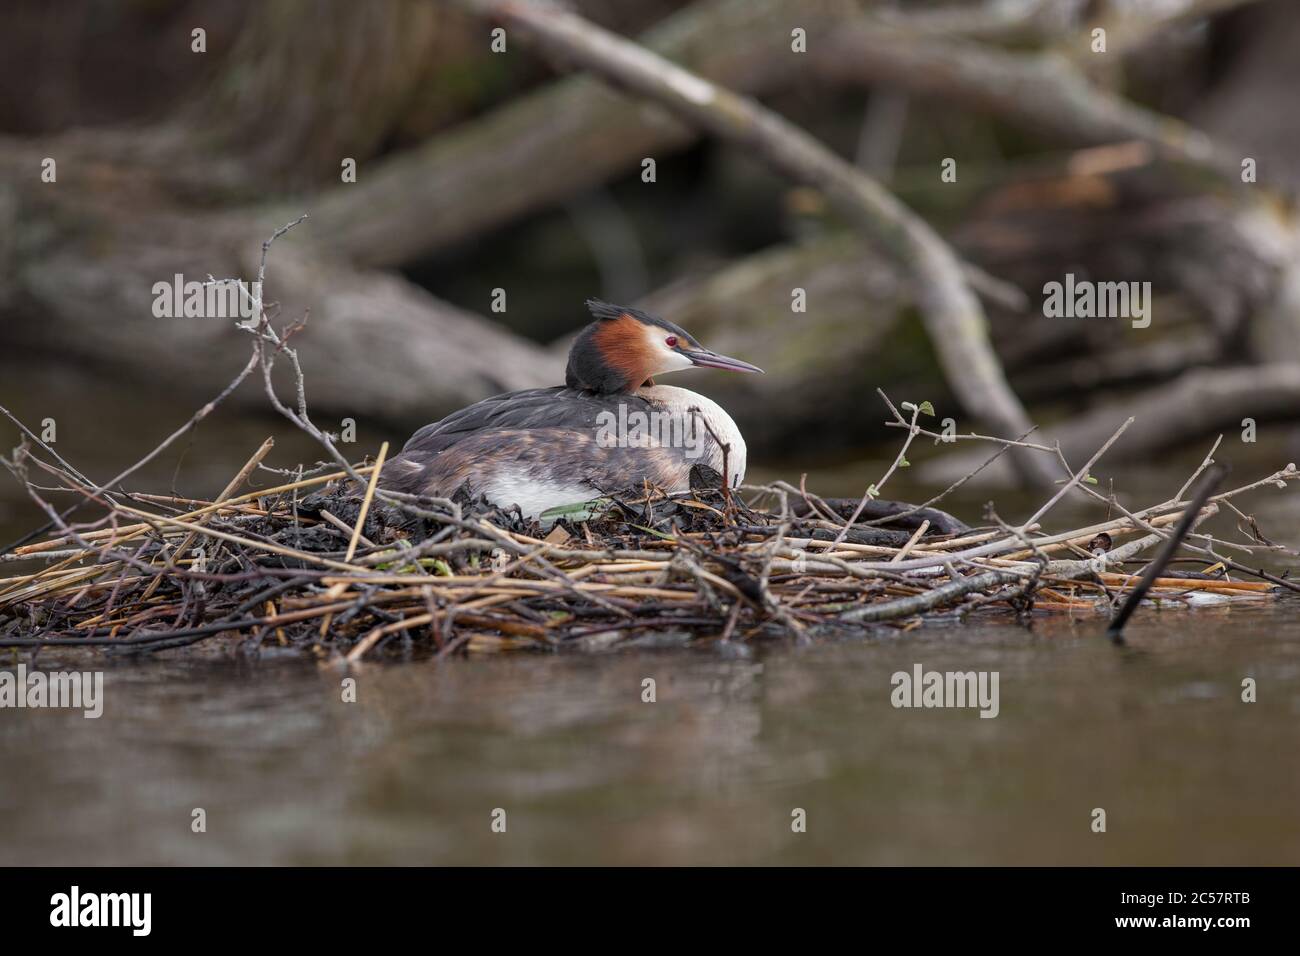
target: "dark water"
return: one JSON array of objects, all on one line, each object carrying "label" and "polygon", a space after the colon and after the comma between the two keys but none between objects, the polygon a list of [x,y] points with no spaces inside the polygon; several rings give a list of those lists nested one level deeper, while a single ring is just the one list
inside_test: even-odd
[{"label": "dark water", "polygon": [[[602,656],[520,656],[368,668],[358,673],[358,702],[343,703],[338,670],[304,663],[123,665],[107,671],[105,713],[98,721],[53,711],[0,711],[0,863],[1039,863],[1300,863],[1300,776],[1296,729],[1300,714],[1300,630],[1294,601],[1266,609],[1177,611],[1139,617],[1126,650],[1105,643],[1097,621],[1040,620],[1031,633],[1009,624],[938,628],[801,649],[785,647],[726,657],[715,650],[610,653]],[[1000,671],[1000,716],[981,720],[974,711],[893,709],[890,675],[920,662],[928,669]],[[1242,677],[1258,681],[1258,703],[1240,701]],[[206,810],[207,833],[191,833],[191,812]],[[1091,832],[1092,811],[1106,809],[1107,833]],[[806,810],[807,832],[791,832],[793,809]],[[656,680],[657,702],[642,702],[642,680]],[[497,808],[505,810],[506,833],[490,829]]]},{"label": "dark water", "polygon": [[[0,710],[0,864],[29,863],[856,863],[1300,864],[1300,602],[1288,596],[1264,606],[1138,612],[1124,650],[1106,643],[1100,618],[1040,615],[1029,631],[996,614],[967,625],[884,631],[815,647],[772,645],[723,652],[717,646],[553,656],[523,655],[369,667],[356,672],[358,701],[341,700],[341,670],[296,659],[238,663],[187,659],[105,662],[105,715],[96,721],[63,711]],[[264,420],[209,427],[141,477],[141,487],[202,495],[222,486],[269,430]],[[929,670],[998,672],[1000,714],[983,720],[972,710],[894,709],[890,677],[919,663]],[[161,428],[123,428],[118,410],[96,426],[60,433],[60,450],[94,476],[105,478],[147,448]],[[1116,480],[1140,505],[1164,499],[1201,457],[1190,452],[1152,469],[1124,469]],[[1300,544],[1300,495],[1269,490],[1249,499],[1265,530],[1292,547]],[[827,494],[856,494],[887,462],[813,472],[809,486]],[[1037,502],[977,489],[954,498],[951,508],[972,521],[990,496],[1008,519],[1024,518]],[[0,532],[30,529],[34,512],[11,487],[0,495]],[[1287,461],[1265,453],[1233,474],[1240,484]],[[1105,516],[1069,504],[1052,517],[1062,528]],[[890,482],[891,494],[916,500],[934,490],[906,483],[906,472]],[[290,466],[306,452],[284,440],[272,460]],[[1257,703],[1241,702],[1241,681],[1257,681]],[[1092,833],[1093,809],[1106,810],[1107,832]],[[206,833],[190,830],[194,808],[206,811]],[[657,702],[642,702],[644,679],[656,680]],[[806,833],[791,832],[794,810],[806,812]],[[505,810],[505,833],[491,829],[496,809]],[[87,664],[45,655],[42,666]],[[59,419],[81,422],[71,407]]]}]

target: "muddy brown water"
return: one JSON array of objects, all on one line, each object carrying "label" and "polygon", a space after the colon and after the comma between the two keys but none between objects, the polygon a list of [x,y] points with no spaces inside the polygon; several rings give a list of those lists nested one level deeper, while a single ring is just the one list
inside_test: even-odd
[{"label": "muddy brown water", "polygon": [[[670,640],[594,654],[512,655],[367,667],[356,673],[357,701],[342,701],[342,671],[299,659],[113,659],[42,656],[41,665],[104,669],[104,714],[96,720],[69,711],[0,709],[0,864],[475,863],[1300,864],[1300,602],[1289,594],[1263,605],[1139,611],[1124,649],[1105,642],[1101,617],[1040,614],[1029,629],[996,612],[963,624],[942,621],[906,632],[887,628],[813,646],[685,647]],[[175,456],[144,477],[152,488],[202,493],[221,486],[267,431],[261,421],[199,435],[178,470]],[[892,674],[925,670],[998,672],[999,715],[982,720],[973,709],[897,709],[891,705]],[[1300,493],[1260,492],[1251,509],[1281,542],[1300,546]],[[1116,484],[1146,489],[1139,501],[1158,501],[1179,485],[1198,456],[1149,471],[1121,470]],[[809,484],[827,494],[852,494],[882,473],[882,462],[815,473]],[[130,459],[92,442],[68,436],[68,456],[95,476]],[[1034,503],[1003,492],[973,492],[954,501],[953,510],[975,520],[982,500],[995,497],[1004,516],[1021,518]],[[0,498],[0,531],[10,536],[31,526],[33,511],[7,486]],[[1262,455],[1230,480],[1267,472],[1287,460]],[[1068,506],[1060,521],[1097,519],[1086,507]],[[924,495],[927,489],[890,482],[898,497]],[[1246,677],[1257,682],[1257,702],[1241,701]],[[1106,811],[1106,833],[1092,832],[1095,809]],[[655,680],[656,702],[642,701],[645,679]],[[206,814],[206,833],[191,829],[197,808]],[[294,461],[288,441],[276,452],[282,464]],[[806,815],[806,832],[791,831],[798,810]]]}]

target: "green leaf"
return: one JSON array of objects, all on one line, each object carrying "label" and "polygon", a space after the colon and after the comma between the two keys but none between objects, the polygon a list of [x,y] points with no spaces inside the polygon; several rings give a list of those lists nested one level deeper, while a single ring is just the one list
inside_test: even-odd
[{"label": "green leaf", "polygon": [[636,524],[631,524],[628,526],[647,533],[667,541],[674,542],[677,540],[674,536],[648,527]]},{"label": "green leaf", "polygon": [[558,506],[545,511],[539,516],[542,521],[553,521],[562,518],[575,521],[581,521],[586,520],[600,513],[609,503],[608,499],[598,498],[593,500]]},{"label": "green leaf", "polygon": [[928,401],[925,401],[920,404],[919,409],[920,412],[931,417],[935,417],[935,411],[932,403]]},{"label": "green leaf", "polygon": [[393,559],[375,565],[376,570],[389,571],[401,561],[404,556],[403,553],[413,547],[408,539],[402,538],[394,542],[392,547],[378,553],[377,557],[389,558]]},{"label": "green leaf", "polygon": [[907,459],[903,458],[899,462],[899,467],[910,467],[910,463]]},{"label": "green leaf", "polygon": [[1098,478],[1088,475],[1083,478],[1084,482],[1095,485],[1098,484]]}]

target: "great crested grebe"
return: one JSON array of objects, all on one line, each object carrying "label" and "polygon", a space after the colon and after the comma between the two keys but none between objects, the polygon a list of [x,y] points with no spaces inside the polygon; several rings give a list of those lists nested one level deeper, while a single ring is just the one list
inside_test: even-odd
[{"label": "great crested grebe", "polygon": [[580,332],[569,353],[565,386],[515,391],[483,400],[418,430],[383,470],[380,485],[396,491],[450,498],[460,490],[506,508],[517,506],[525,517],[538,517],[543,511],[642,486],[645,481],[669,493],[688,491],[692,467],[702,463],[721,476],[726,465],[732,487],[740,486],[746,470],[746,445],[733,419],[713,400],[683,388],[654,384],[654,376],[695,366],[761,373],[756,366],[709,351],[676,324],[638,310],[589,299],[587,305],[595,320]]}]

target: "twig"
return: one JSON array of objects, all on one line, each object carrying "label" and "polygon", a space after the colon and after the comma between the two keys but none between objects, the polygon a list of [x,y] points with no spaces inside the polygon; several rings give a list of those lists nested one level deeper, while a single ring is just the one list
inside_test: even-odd
[{"label": "twig", "polygon": [[1122,631],[1130,616],[1175,554],[1179,546],[1193,526],[1210,496],[1227,473],[1227,469],[1221,465],[1213,465],[1205,474],[1182,518],[1155,557],[1149,564],[1123,604],[1113,618],[1106,634],[1116,644],[1123,643]]},{"label": "twig", "polygon": [[[836,538],[836,543],[842,541],[858,518],[869,501],[879,494],[879,490],[905,459],[906,454],[917,433],[917,422],[920,412],[920,406],[914,406],[908,434],[898,454],[880,481],[873,485],[869,485],[855,509]],[[884,392],[877,388],[878,393],[884,398]]]}]

